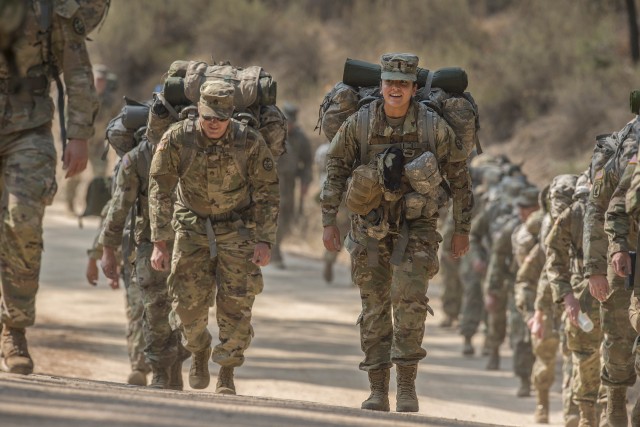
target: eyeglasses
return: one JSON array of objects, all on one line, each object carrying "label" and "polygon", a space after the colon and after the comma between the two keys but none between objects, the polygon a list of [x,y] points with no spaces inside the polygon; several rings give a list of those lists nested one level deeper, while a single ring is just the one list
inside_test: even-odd
[{"label": "eyeglasses", "polygon": [[211,123],[219,122],[224,123],[222,122],[226,122],[230,119],[229,118],[225,119],[221,119],[217,117],[210,115],[201,115],[200,117],[204,120],[208,122],[213,122]]}]

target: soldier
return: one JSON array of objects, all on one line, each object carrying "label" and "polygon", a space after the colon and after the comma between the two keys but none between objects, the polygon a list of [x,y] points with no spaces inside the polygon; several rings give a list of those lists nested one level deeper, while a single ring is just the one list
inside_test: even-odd
[{"label": "soldier", "polygon": [[[151,231],[151,239],[154,245],[151,261],[152,268],[161,271],[172,270],[167,281],[173,308],[186,347],[193,355],[189,378],[190,387],[197,389],[207,388],[210,380],[208,366],[212,338],[207,328],[209,303],[215,299],[220,342],[214,349],[212,359],[221,366],[216,387],[216,393],[235,394],[234,368],[243,365],[245,352],[252,338],[251,311],[255,298],[264,288],[260,267],[269,264],[271,246],[275,241],[279,199],[277,171],[271,153],[259,133],[232,118],[233,109],[234,85],[223,81],[206,81],[201,88],[197,120],[187,119],[173,125],[162,137],[151,162],[149,190]],[[174,237],[173,223],[175,227],[175,240],[172,259],[166,243]],[[177,198],[174,211],[173,192],[177,184]]]},{"label": "soldier", "polygon": [[[632,386],[636,380],[632,350],[635,337],[635,332],[628,320],[628,310],[632,291],[625,289],[624,279],[616,274],[613,264],[622,260],[629,247],[625,240],[628,236],[619,235],[611,245],[605,231],[605,216],[610,202],[630,159],[638,152],[637,133],[633,129],[636,119],[609,137],[616,141],[617,147],[614,155],[607,161],[606,165],[598,164],[593,169],[593,185],[587,205],[584,223],[584,261],[585,277],[589,278],[589,291],[600,303],[601,324],[604,336],[602,349],[604,363],[601,374],[601,381],[608,389],[607,395],[606,420],[612,427],[627,426],[626,397],[627,387]],[[619,210],[620,224],[630,224]],[[608,227],[611,231],[618,226],[611,223]],[[612,265],[608,261],[608,257],[612,257]],[[620,193],[623,198],[625,193]]]},{"label": "soldier", "polygon": [[445,217],[444,224],[440,227],[442,231],[443,243],[440,248],[439,255],[440,272],[443,291],[441,298],[442,302],[442,308],[445,315],[444,319],[441,321],[440,326],[446,328],[451,327],[457,321],[461,310],[463,286],[460,272],[462,260],[455,258],[451,255],[451,249],[449,243],[454,231],[454,223],[452,217]]},{"label": "soldier", "polygon": [[[599,306],[587,290],[588,281],[584,280],[582,256],[583,236],[583,219],[590,188],[588,175],[584,174],[579,177],[573,197],[573,203],[558,216],[546,240],[547,275],[555,303],[564,303],[565,317],[565,331],[568,349],[572,352],[573,372],[571,383],[573,399],[579,407],[580,417],[580,426],[597,426],[597,420],[595,406],[600,385],[600,355],[599,351],[602,335],[600,324]],[[585,306],[587,316],[592,320],[593,327],[591,331],[581,329],[578,324],[578,316],[581,311],[581,304]]]},{"label": "soldier", "polygon": [[[281,251],[281,244],[290,232],[292,223],[302,214],[303,201],[312,178],[312,164],[313,160],[310,142],[297,123],[298,108],[290,103],[285,103],[283,111],[287,119],[288,127],[288,134],[285,153],[281,155],[277,162],[277,168],[280,190],[280,213],[277,231],[276,243],[272,249],[272,264],[279,268],[285,268]],[[300,197],[297,212],[296,210],[295,195],[296,181],[299,182]]]},{"label": "soldier", "polygon": [[[144,340],[142,328],[143,312],[143,305],[139,287],[128,256],[117,264],[122,267],[118,269],[124,281],[126,294],[127,340],[127,347],[131,370],[127,380],[127,384],[143,386],[147,386],[147,374],[151,371],[144,358]],[[91,247],[87,252],[88,258],[86,272],[86,277],[90,285],[97,286],[98,270],[97,261],[101,259],[103,254],[103,246],[99,241],[103,223]],[[114,290],[119,288],[119,276],[114,279],[109,279],[109,286]],[[105,205],[102,216],[103,220],[107,215],[112,199]],[[126,227],[122,241],[128,240],[131,229]],[[118,258],[122,258],[122,254],[118,251]]]},{"label": "soldier", "polygon": [[[436,229],[441,173],[448,180],[452,195],[455,224],[451,247],[453,257],[460,257],[468,251],[468,238],[473,200],[467,162],[469,152],[456,146],[455,134],[446,122],[432,110],[415,101],[418,57],[412,54],[391,53],[382,55],[381,91],[383,98],[372,102],[348,118],[333,139],[328,153],[327,176],[321,195],[324,246],[331,251],[340,250],[340,233],[336,223],[336,216],[343,194],[347,190],[346,204],[353,213],[351,229],[345,240],[345,246],[352,256],[352,279],[359,288],[362,301],[362,312],[359,319],[362,351],[366,354],[359,368],[368,372],[371,394],[362,404],[363,409],[389,411],[388,394],[390,367],[396,363],[398,389],[396,410],[400,412],[416,412],[419,408],[415,387],[418,363],[427,353],[421,346],[427,312],[432,312],[426,295],[429,281],[438,271],[437,249],[441,238]],[[351,185],[347,188],[347,180],[351,175]]]},{"label": "soldier", "polygon": [[[144,313],[142,320],[143,334],[146,345],[144,351],[147,363],[150,365],[153,375],[150,387],[183,390],[182,363],[189,354],[180,343],[180,332],[169,324],[171,305],[167,289],[168,272],[152,270],[150,260],[153,249],[150,232],[148,193],[149,170],[154,149],[145,137],[137,146],[123,156],[117,175],[115,189],[108,213],[105,219],[99,241],[104,246],[101,265],[105,275],[112,280],[118,277],[115,250],[122,240],[125,224],[130,214],[135,224],[135,254],[134,273],[141,296]],[[167,246],[171,251],[173,239],[167,239]]]},{"label": "soldier", "polygon": [[93,135],[93,121],[98,105],[89,58],[85,45],[86,27],[82,16],[76,13],[78,6],[75,2],[56,0],[54,9],[52,2],[42,2],[27,9],[23,32],[13,45],[19,75],[10,74],[5,59],[0,57],[0,152],[3,181],[2,190],[7,203],[2,211],[2,230],[0,234],[0,256],[2,275],[2,303],[0,317],[3,327],[0,345],[3,355],[3,369],[13,373],[32,374],[34,364],[27,347],[25,328],[33,325],[35,318],[35,299],[39,279],[42,249],[42,223],[45,207],[51,203],[56,192],[56,155],[51,128],[53,116],[53,106],[49,91],[51,79],[57,80],[61,88],[59,73],[63,73],[67,95],[67,112],[66,135],[69,139],[63,154],[63,167],[67,179],[85,170],[87,159],[87,139]]}]

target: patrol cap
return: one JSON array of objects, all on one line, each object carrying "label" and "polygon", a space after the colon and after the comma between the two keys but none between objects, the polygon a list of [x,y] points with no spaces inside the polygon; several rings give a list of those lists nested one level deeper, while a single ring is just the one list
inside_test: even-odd
[{"label": "patrol cap", "polygon": [[521,191],[519,196],[517,197],[515,202],[518,207],[526,208],[531,207],[538,206],[539,202],[538,203],[539,190],[535,187],[528,187]]},{"label": "patrol cap", "polygon": [[297,120],[298,108],[296,105],[290,102],[285,102],[283,106],[283,112],[288,121],[294,122]]},{"label": "patrol cap", "polygon": [[416,55],[409,53],[386,53],[381,56],[381,80],[397,80],[416,81],[417,79],[418,58]]},{"label": "patrol cap", "polygon": [[222,80],[211,80],[205,82],[200,89],[200,98],[198,106],[199,114],[213,116],[219,119],[227,120],[232,116],[234,109],[234,96],[235,88],[232,84]]}]

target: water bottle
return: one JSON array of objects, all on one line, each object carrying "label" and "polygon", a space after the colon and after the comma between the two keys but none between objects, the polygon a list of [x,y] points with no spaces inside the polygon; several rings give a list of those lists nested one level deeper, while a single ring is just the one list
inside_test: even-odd
[{"label": "water bottle", "polygon": [[592,321],[589,317],[588,315],[581,311],[580,312],[577,318],[578,324],[579,326],[583,331],[588,333],[592,331],[594,327],[594,325]]}]

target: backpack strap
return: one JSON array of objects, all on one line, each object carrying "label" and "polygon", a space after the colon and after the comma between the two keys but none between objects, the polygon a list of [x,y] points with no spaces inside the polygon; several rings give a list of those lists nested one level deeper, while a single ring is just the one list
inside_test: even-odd
[{"label": "backpack strap", "polygon": [[183,145],[180,157],[180,163],[178,166],[178,173],[180,177],[184,176],[190,168],[194,160],[197,153],[197,141],[195,127],[196,129],[196,119],[194,113],[190,113],[188,118],[183,121],[183,129],[186,136],[187,134],[186,144]]},{"label": "backpack strap", "polygon": [[247,164],[246,145],[248,130],[248,126],[245,122],[241,122],[238,127],[235,133],[234,138],[234,143],[232,147],[232,156],[236,165],[244,178],[247,176]]},{"label": "backpack strap", "polygon": [[364,165],[368,163],[369,141],[370,113],[372,103],[362,108],[358,111],[357,122],[357,137],[360,144],[360,164]]},{"label": "backpack strap", "polygon": [[435,147],[435,128],[434,113],[427,110],[426,118],[421,116],[418,109],[417,113],[418,131],[418,139],[422,144],[426,144],[428,150],[436,156]]}]

